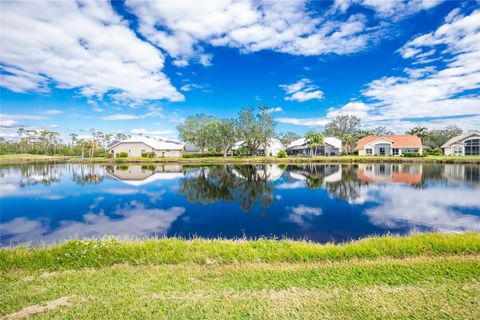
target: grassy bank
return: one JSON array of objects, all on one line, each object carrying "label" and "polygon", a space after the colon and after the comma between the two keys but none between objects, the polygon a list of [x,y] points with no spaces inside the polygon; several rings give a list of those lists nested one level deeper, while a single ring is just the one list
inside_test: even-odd
[{"label": "grassy bank", "polygon": [[416,158],[385,156],[350,156],[320,157],[290,157],[286,158],[266,157],[238,157],[234,156],[225,158],[221,157],[183,158],[144,158],[138,157],[118,158],[114,159],[110,158],[87,158],[56,156],[48,156],[22,154],[18,155],[0,155],[0,164],[10,164],[30,162],[58,162],[81,163],[169,163],[192,164],[212,164],[235,163],[241,164],[264,163],[471,163],[480,164],[480,157],[476,156],[461,157],[445,156],[432,156]]},{"label": "grassy bank", "polygon": [[152,318],[159,319],[336,319],[370,318],[375,319],[442,319],[474,319],[480,317],[480,233],[469,233],[462,235],[442,235],[438,234],[416,235],[404,238],[373,238],[342,245],[321,245],[303,242],[281,241],[221,241],[165,239],[142,241],[122,241],[114,239],[105,239],[101,241],[72,241],[49,247],[32,248],[20,247],[1,249],[1,288],[0,315],[22,316],[35,314],[37,318],[92,319]]}]

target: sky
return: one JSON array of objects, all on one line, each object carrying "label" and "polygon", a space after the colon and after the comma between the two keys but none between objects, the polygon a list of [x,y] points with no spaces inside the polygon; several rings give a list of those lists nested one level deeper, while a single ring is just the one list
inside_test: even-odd
[{"label": "sky", "polygon": [[203,113],[221,118],[235,117],[241,108],[266,104],[277,122],[277,131],[292,131],[302,134],[311,129],[321,130],[335,115],[346,114],[359,116],[364,130],[385,125],[399,135],[417,124],[437,129],[454,124],[465,130],[480,129],[480,1],[399,0],[275,1],[134,1],[0,1],[0,88],[1,92],[0,137],[15,139],[18,128],[56,130],[66,139],[71,132],[87,138],[94,131],[176,138],[176,126],[188,116]]}]

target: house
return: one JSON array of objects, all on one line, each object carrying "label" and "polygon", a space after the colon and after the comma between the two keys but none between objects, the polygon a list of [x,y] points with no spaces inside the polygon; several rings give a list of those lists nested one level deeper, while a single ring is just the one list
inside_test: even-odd
[{"label": "house", "polygon": [[421,138],[411,135],[386,135],[384,136],[366,136],[358,141],[356,147],[360,156],[371,155],[388,155],[399,156],[406,153],[417,153],[421,154],[423,152],[423,148]]},{"label": "house", "polygon": [[107,152],[112,154],[113,157],[122,152],[127,152],[129,157],[141,157],[141,154],[145,152],[154,152],[156,157],[181,157],[183,152],[185,148],[183,144],[179,142],[175,141],[159,139],[157,140],[145,137],[137,136],[139,137],[132,137],[113,144],[107,148]]},{"label": "house", "polygon": [[[260,156],[264,155],[271,156],[276,156],[280,150],[284,150],[285,148],[283,144],[277,139],[273,138],[270,138],[266,144],[261,144],[259,148],[255,153],[255,155],[259,155]],[[245,141],[239,141],[235,143],[236,144],[232,147],[231,152],[234,154],[243,146],[245,145]]]},{"label": "house", "polygon": [[455,137],[451,139],[440,147],[443,149],[444,155],[451,156],[449,155],[460,156],[470,156],[474,155],[479,156],[480,154],[480,131],[470,131],[466,133]]},{"label": "house", "polygon": [[[342,143],[340,139],[333,137],[324,137],[324,145],[317,148],[317,155],[324,156],[338,156],[342,151]],[[305,138],[300,138],[290,143],[286,150],[287,154],[295,156],[295,155],[308,156],[312,156],[312,149],[307,143]]]}]

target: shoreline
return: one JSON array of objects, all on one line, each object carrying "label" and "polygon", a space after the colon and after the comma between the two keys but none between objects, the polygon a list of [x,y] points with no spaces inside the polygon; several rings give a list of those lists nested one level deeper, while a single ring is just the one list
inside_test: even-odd
[{"label": "shoreline", "polygon": [[2,155],[0,158],[0,164],[50,163],[95,164],[150,164],[154,163],[159,164],[206,164],[283,164],[310,163],[339,163],[343,164],[356,163],[439,163],[476,164],[480,164],[480,156],[466,156],[462,157],[448,156],[432,156],[413,158],[405,157],[383,156],[333,156],[311,157],[291,157],[287,158],[265,157],[211,157],[189,158],[102,158],[82,158],[66,156],[19,155]]}]

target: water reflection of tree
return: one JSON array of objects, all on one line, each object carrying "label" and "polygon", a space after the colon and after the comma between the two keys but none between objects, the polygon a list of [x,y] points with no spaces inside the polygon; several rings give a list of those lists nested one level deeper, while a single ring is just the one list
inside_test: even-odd
[{"label": "water reflection of tree", "polygon": [[239,201],[242,211],[250,212],[257,202],[260,208],[265,209],[274,202],[274,188],[271,182],[268,181],[268,177],[258,174],[257,167],[252,165],[241,165],[237,166],[229,165],[217,166],[203,167],[196,169],[195,174],[188,174],[182,179],[180,189],[180,194],[186,196],[188,201],[192,203],[210,204],[219,201]]},{"label": "water reflection of tree", "polygon": [[360,195],[361,187],[369,184],[357,178],[356,170],[359,168],[355,165],[342,165],[342,177],[340,180],[326,184],[326,190],[332,195],[341,199],[349,201],[353,201],[361,196]]},{"label": "water reflection of tree", "polygon": [[53,166],[50,164],[38,163],[33,164],[23,164],[19,166],[21,177],[19,183],[21,187],[28,185],[38,185],[36,184],[48,185],[59,182],[62,176],[61,167],[57,165]]},{"label": "water reflection of tree", "polygon": [[80,165],[75,167],[72,171],[72,180],[81,185],[90,184],[98,184],[104,181],[105,177],[103,170],[100,170],[101,167],[97,165],[92,165],[88,164],[86,165]]}]

